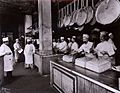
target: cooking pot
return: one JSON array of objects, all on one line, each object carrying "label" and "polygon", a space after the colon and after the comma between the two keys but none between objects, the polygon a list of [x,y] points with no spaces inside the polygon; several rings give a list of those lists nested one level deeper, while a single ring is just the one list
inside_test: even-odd
[{"label": "cooking pot", "polygon": [[85,8],[81,8],[83,9],[79,9],[77,12],[76,19],[77,26],[78,25],[80,26],[84,24],[87,18],[87,11],[86,13]]},{"label": "cooking pot", "polygon": [[70,23],[71,17],[69,14],[66,18],[65,23],[64,22],[65,27]]},{"label": "cooking pot", "polygon": [[75,22],[76,20],[77,10],[72,13],[70,21],[69,26],[72,26]]},{"label": "cooking pot", "polygon": [[89,7],[86,7],[87,17],[85,23],[86,24],[90,22],[92,20],[93,16],[93,10],[91,6],[87,6]]},{"label": "cooking pot", "polygon": [[64,17],[63,19],[61,18],[60,28],[61,27],[63,27],[64,23]]},{"label": "cooking pot", "polygon": [[98,6],[95,14],[96,20],[97,22],[104,25],[112,23],[114,21],[119,17],[120,13],[120,2],[117,0],[105,0],[101,2],[99,6]]}]

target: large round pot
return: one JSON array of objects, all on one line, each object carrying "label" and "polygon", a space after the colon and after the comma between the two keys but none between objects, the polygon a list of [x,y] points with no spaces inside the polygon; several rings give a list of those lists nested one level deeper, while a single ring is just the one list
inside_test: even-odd
[{"label": "large round pot", "polygon": [[87,18],[87,13],[84,8],[83,9],[79,9],[77,12],[76,19],[77,26],[78,25],[80,26],[84,24]]},{"label": "large round pot", "polygon": [[94,12],[91,6],[87,6],[89,7],[86,7],[87,17],[85,23],[86,24],[90,22],[92,20],[93,16],[93,12]]},{"label": "large round pot", "polygon": [[75,22],[76,20],[77,10],[72,13],[70,21],[69,26],[72,26]]},{"label": "large round pot", "polygon": [[117,0],[105,0],[101,2],[97,9],[95,14],[96,20],[98,23],[106,25],[107,24],[109,24],[116,20],[119,16],[120,14],[120,2]]},{"label": "large round pot", "polygon": [[63,27],[65,23],[66,19],[66,16],[64,16],[63,20],[61,17],[61,23],[60,27]]},{"label": "large round pot", "polygon": [[65,27],[69,25],[71,18],[71,16],[69,14],[66,18],[65,23],[64,22]]}]

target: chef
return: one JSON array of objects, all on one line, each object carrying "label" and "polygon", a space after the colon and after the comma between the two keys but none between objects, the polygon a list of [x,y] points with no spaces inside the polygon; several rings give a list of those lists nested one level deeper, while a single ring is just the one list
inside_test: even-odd
[{"label": "chef", "polygon": [[4,38],[2,39],[3,43],[0,47],[0,56],[4,56],[4,75],[8,77],[12,77],[13,65],[14,64],[13,59],[13,54],[11,50],[8,45],[9,44],[9,40],[7,36],[6,38]]},{"label": "chef", "polygon": [[67,46],[68,48],[67,43],[64,38],[65,37],[60,37],[61,43],[60,41],[59,48],[59,53],[66,53],[67,51]]},{"label": "chef", "polygon": [[95,53],[97,53],[97,56],[100,57],[105,58],[103,57],[107,58],[111,58],[110,57],[112,58],[114,56],[115,52],[114,48],[112,44],[108,42],[108,38],[109,38],[106,32],[104,32],[104,31],[100,33],[100,38],[101,42],[97,45],[95,49]]},{"label": "chef", "polygon": [[18,62],[19,56],[19,51],[21,48],[20,44],[19,43],[19,39],[16,39],[16,41],[13,46],[14,48],[15,61],[16,62]]},{"label": "chef", "polygon": [[74,52],[76,52],[78,49],[78,43],[76,42],[76,38],[74,37],[72,37],[72,42],[71,49],[71,53]]},{"label": "chef", "polygon": [[27,39],[27,44],[26,44],[24,49],[25,61],[25,68],[30,68],[28,67],[33,68],[33,55],[35,52],[35,47],[32,43],[32,40],[31,39]]},{"label": "chef", "polygon": [[68,42],[68,53],[71,49],[72,43],[71,38],[67,38]]},{"label": "chef", "polygon": [[76,41],[76,38],[72,37],[72,44],[70,50],[67,55],[64,55],[62,59],[64,60],[62,61],[68,62],[72,62],[73,56],[75,52],[76,54],[76,52],[78,49],[78,45]]},{"label": "chef", "polygon": [[113,41],[114,35],[111,33],[108,34],[109,36],[108,42],[112,44],[115,51],[117,50],[117,49]]},{"label": "chef", "polygon": [[73,63],[74,63],[76,58],[86,57],[84,56],[88,54],[92,51],[93,47],[93,42],[90,42],[89,39],[89,35],[87,34],[83,34],[83,43],[77,51],[77,52],[78,53],[74,54],[73,59]]},{"label": "chef", "polygon": [[78,52],[90,53],[91,48],[92,50],[93,44],[93,43],[89,41],[89,35],[87,34],[83,34],[83,42],[84,42],[78,50]]}]

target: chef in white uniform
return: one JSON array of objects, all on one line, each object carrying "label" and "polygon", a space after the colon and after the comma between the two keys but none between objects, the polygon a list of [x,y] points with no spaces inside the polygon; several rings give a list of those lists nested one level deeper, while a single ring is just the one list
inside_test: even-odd
[{"label": "chef in white uniform", "polygon": [[35,52],[35,47],[32,43],[32,40],[31,39],[27,39],[27,44],[26,44],[24,49],[25,61],[25,68],[29,68],[29,67],[33,68],[33,55]]},{"label": "chef in white uniform", "polygon": [[78,49],[78,45],[76,41],[76,38],[72,38],[72,44],[70,49],[67,55],[64,55],[62,59],[64,60],[62,61],[68,62],[72,62],[73,56],[74,54],[74,52],[75,54]]},{"label": "chef in white uniform", "polygon": [[83,42],[84,42],[80,47],[78,50],[78,52],[90,53],[90,49],[91,50],[93,46],[93,42],[90,42],[89,39],[89,35],[87,34],[83,34]]},{"label": "chef in white uniform", "polygon": [[6,76],[7,74],[7,77],[12,77],[13,65],[14,63],[13,58],[13,54],[11,50],[8,45],[9,44],[9,40],[8,37],[2,39],[3,41],[3,43],[0,47],[0,56],[4,56],[4,75]]},{"label": "chef in white uniform", "polygon": [[18,62],[19,56],[19,51],[21,48],[21,47],[19,43],[19,39],[16,39],[16,41],[13,46],[14,48],[14,50],[15,62]]},{"label": "chef in white uniform", "polygon": [[71,38],[67,38],[68,42],[68,51],[70,51],[72,45]]},{"label": "chef in white uniform", "polygon": [[76,42],[76,38],[73,37],[72,39],[71,52],[72,54],[72,52],[76,52],[78,49],[78,43]]},{"label": "chef in white uniform", "polygon": [[77,63],[75,61],[76,58],[79,58],[79,60],[84,60],[85,58],[84,57],[89,54],[90,54],[91,50],[92,52],[93,46],[93,42],[90,42],[89,39],[89,35],[87,34],[83,34],[83,42],[84,42],[77,51],[77,52],[73,57],[73,63],[74,61],[76,65]]},{"label": "chef in white uniform", "polygon": [[109,38],[106,32],[104,32],[104,31],[100,33],[100,38],[101,42],[96,46],[95,51],[97,53],[98,57],[109,57],[107,58],[113,57],[115,53],[115,48],[114,50],[113,44],[112,44],[108,42],[108,38]]},{"label": "chef in white uniform", "polygon": [[117,49],[113,41],[114,36],[113,35],[112,33],[107,34],[109,35],[109,37],[108,42],[112,44],[115,51],[117,50]]},{"label": "chef in white uniform", "polygon": [[62,53],[66,53],[67,51],[67,47],[68,49],[67,43],[64,38],[65,37],[60,37],[61,43],[60,41],[59,48],[59,52]]}]

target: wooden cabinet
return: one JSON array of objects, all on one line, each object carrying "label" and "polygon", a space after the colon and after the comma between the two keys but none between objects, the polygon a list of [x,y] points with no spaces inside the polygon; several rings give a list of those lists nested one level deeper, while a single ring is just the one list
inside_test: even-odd
[{"label": "wooden cabinet", "polygon": [[[109,86],[110,85],[106,85],[102,83],[101,83],[98,81],[88,77],[89,76],[86,76],[80,73],[78,73],[73,70],[72,71],[72,66],[68,65],[71,67],[66,68],[68,67],[65,67],[65,65],[62,65],[56,62],[52,62],[51,60],[50,65],[50,73],[51,71],[50,75],[51,79],[50,81],[52,86],[53,86],[61,93],[120,93],[120,91],[116,89]],[[81,70],[82,72],[83,74],[83,69]],[[100,78],[98,74],[98,79]],[[74,67],[73,67],[74,70],[76,68]],[[84,72],[87,73],[87,71]]]},{"label": "wooden cabinet", "polygon": [[53,81],[55,85],[61,89],[62,87],[62,83],[61,85],[62,81],[61,83],[62,78],[62,74],[59,70],[55,69],[53,69],[53,74],[54,72],[53,77],[54,77]]},{"label": "wooden cabinet", "polygon": [[53,81],[52,85],[59,91],[63,93],[76,93],[76,76],[73,75],[67,72],[62,69],[55,67],[51,70],[53,71],[52,74],[53,72],[52,77],[53,78],[52,81],[53,79],[52,83]]},{"label": "wooden cabinet", "polygon": [[75,93],[74,90],[75,90],[74,87],[74,80],[68,76],[64,74],[62,74],[62,81],[61,79],[62,83],[62,89],[64,93]]},{"label": "wooden cabinet", "polygon": [[112,92],[94,83],[90,81],[78,76],[78,93],[115,93],[113,92]]}]

